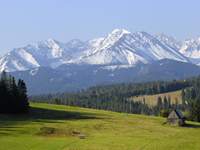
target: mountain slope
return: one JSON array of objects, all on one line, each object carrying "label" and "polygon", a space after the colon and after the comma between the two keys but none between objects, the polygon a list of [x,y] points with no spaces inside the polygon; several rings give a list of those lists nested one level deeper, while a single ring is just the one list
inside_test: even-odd
[{"label": "mountain slope", "polygon": [[191,62],[195,64],[200,65],[200,38],[196,38],[198,39],[191,39],[184,41],[182,47],[180,48],[180,52],[191,60]]},{"label": "mountain slope", "polygon": [[34,68],[40,67],[41,66],[45,67],[46,66],[54,68],[60,65],[64,64],[68,61],[80,55],[80,53],[84,48],[85,50],[85,44],[82,42],[78,40],[72,40],[65,44],[52,39],[49,39],[49,40],[36,43],[37,44],[28,45],[22,48],[18,48],[11,51],[0,59],[0,71],[1,71],[5,70],[9,72],[18,71],[28,70]]},{"label": "mountain slope", "polygon": [[18,70],[27,70],[31,68],[35,68],[40,66],[40,65],[36,59],[32,56],[33,55],[24,49],[22,48],[19,49],[15,49],[11,52],[6,55],[0,59],[0,71],[1,73],[4,69],[5,70],[9,72],[10,72]]},{"label": "mountain slope", "polygon": [[167,59],[171,59],[184,62],[189,62],[189,59],[187,58],[177,50],[176,44],[173,44],[172,40],[167,40],[163,38],[154,36],[149,34],[145,32],[141,32],[131,33],[124,29],[116,29],[105,37],[95,39],[85,42],[78,40],[73,40],[66,43],[62,43],[52,39],[25,46],[25,47],[15,49],[10,52],[0,59],[0,71],[5,70],[11,72],[15,71],[19,71],[31,69],[39,67],[48,67],[55,68],[63,64],[80,64],[103,65],[134,65],[140,63],[146,64],[155,61],[167,58]]},{"label": "mountain slope", "polygon": [[28,88],[29,94],[37,94],[52,93],[70,91],[75,91],[87,88],[91,86],[106,84],[111,84],[129,82],[143,82],[157,80],[163,80],[182,79],[193,76],[200,75],[200,68],[193,64],[182,62],[166,59],[158,61],[148,64],[139,64],[135,66],[131,66],[125,65],[122,66],[116,65],[109,66],[105,65],[82,65],[84,64],[63,65],[57,68],[53,69],[49,67],[41,67],[37,69],[33,69],[28,71],[21,71],[11,73],[17,78],[24,79],[27,84]]},{"label": "mountain slope", "polygon": [[198,39],[192,39],[184,41],[184,42],[181,48],[180,47],[180,52],[184,54],[185,56],[193,58],[200,58],[200,38],[196,38]]},{"label": "mountain slope", "polygon": [[169,47],[178,51],[181,47],[182,46],[182,42],[181,42],[170,36],[166,35],[162,33],[161,34],[157,34],[156,37],[158,40],[162,42]]},{"label": "mountain slope", "polygon": [[165,58],[186,62],[188,62],[188,59],[181,54],[175,49],[174,49],[168,45],[160,41],[155,37],[145,32],[141,32],[133,33],[133,34],[123,29],[116,29],[110,34],[102,40],[98,46],[94,48],[94,49],[89,55],[85,56],[83,56],[80,60],[80,62],[90,64],[127,64],[129,65],[136,64],[139,62],[146,63],[144,64],[149,63],[158,60],[165,59]]}]

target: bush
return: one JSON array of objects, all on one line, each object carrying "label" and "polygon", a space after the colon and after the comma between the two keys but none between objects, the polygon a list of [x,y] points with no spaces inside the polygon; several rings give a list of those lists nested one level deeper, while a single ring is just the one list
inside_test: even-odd
[{"label": "bush", "polygon": [[51,127],[43,127],[41,128],[40,129],[40,134],[43,135],[50,135],[55,133],[56,131],[56,129]]},{"label": "bush", "polygon": [[160,116],[167,118],[169,116],[170,110],[168,109],[163,109],[161,110],[160,111]]}]

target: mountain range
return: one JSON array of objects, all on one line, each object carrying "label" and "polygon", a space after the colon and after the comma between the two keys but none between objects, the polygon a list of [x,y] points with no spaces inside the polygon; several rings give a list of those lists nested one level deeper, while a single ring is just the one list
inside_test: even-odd
[{"label": "mountain range", "polygon": [[126,82],[158,80],[178,79],[200,74],[200,38],[193,39],[182,41],[177,41],[172,37],[162,34],[154,35],[144,32],[138,32],[132,33],[124,29],[116,29],[104,37],[90,40],[84,42],[77,39],[64,43],[51,39],[11,50],[9,53],[0,58],[0,72],[4,70],[19,78],[21,78],[27,81],[29,90],[31,94],[35,94],[55,92],[80,90],[80,89],[100,84],[106,84]]}]

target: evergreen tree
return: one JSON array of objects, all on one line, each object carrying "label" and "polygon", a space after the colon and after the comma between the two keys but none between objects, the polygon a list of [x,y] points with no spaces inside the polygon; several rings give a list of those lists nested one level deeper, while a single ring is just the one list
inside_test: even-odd
[{"label": "evergreen tree", "polygon": [[200,99],[198,98],[194,99],[196,100],[190,100],[188,104],[189,108],[189,119],[191,120],[200,122]]},{"label": "evergreen tree", "polygon": [[26,93],[27,93],[26,86],[23,80],[19,80],[18,85],[16,85],[15,78],[10,75],[8,76],[6,72],[4,72],[6,71],[2,72],[0,80],[0,113],[14,113],[27,112],[28,110],[29,102],[28,104],[28,99]]},{"label": "evergreen tree", "polygon": [[19,79],[18,81],[18,85],[16,86],[18,86],[19,96],[20,109],[24,111],[25,112],[29,111],[28,110],[29,103],[28,102],[28,98],[26,92],[27,94],[27,88],[25,82],[23,80]]}]

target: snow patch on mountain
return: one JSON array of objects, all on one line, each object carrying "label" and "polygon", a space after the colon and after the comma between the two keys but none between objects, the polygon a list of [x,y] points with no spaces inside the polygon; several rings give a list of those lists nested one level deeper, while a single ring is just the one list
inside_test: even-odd
[{"label": "snow patch on mountain", "polygon": [[181,48],[180,47],[180,52],[186,56],[192,58],[200,58],[200,38],[196,38],[198,39],[192,39],[184,41],[184,42]]},{"label": "snow patch on mountain", "polygon": [[18,49],[15,49],[11,52],[10,52],[6,55],[0,59],[0,71],[3,72],[1,71],[6,71],[10,72],[18,70],[22,71],[23,70],[27,70],[31,68],[39,67],[40,65],[31,54],[24,49],[22,48]]},{"label": "snow patch on mountain", "polygon": [[45,41],[41,41],[34,44],[28,45],[22,48],[18,48],[11,51],[0,59],[0,71],[5,70],[11,72],[16,71],[27,70],[35,68],[42,66],[56,68],[64,64],[79,64],[102,65],[106,65],[110,66],[115,65],[121,66],[122,65],[135,65],[139,63],[147,64],[159,60],[166,59],[171,59],[183,62],[187,62],[200,63],[200,39],[192,41],[185,41],[183,45],[181,42],[177,42],[174,38],[161,34],[155,36],[145,32],[138,32],[132,33],[124,29],[115,29],[105,37],[93,39],[85,42],[75,39],[65,43],[60,42],[53,39],[49,39]]},{"label": "snow patch on mountain", "polygon": [[182,44],[183,43],[179,41],[171,36],[169,36],[163,33],[159,33],[161,34],[157,34],[156,37],[159,41],[163,42],[163,44],[167,45],[172,48],[178,50],[181,48]]},{"label": "snow patch on mountain", "polygon": [[155,37],[145,32],[139,32],[133,33],[133,34],[123,29],[119,30],[119,29],[114,30],[114,31],[99,42],[98,41],[98,46],[93,49],[89,55],[83,56],[76,62],[90,64],[116,64],[123,65],[121,64],[129,65],[133,65],[139,63],[139,62],[144,63],[150,63],[150,62],[166,58],[186,62],[188,61],[186,57],[184,57],[181,53],[167,45],[161,42]]}]

